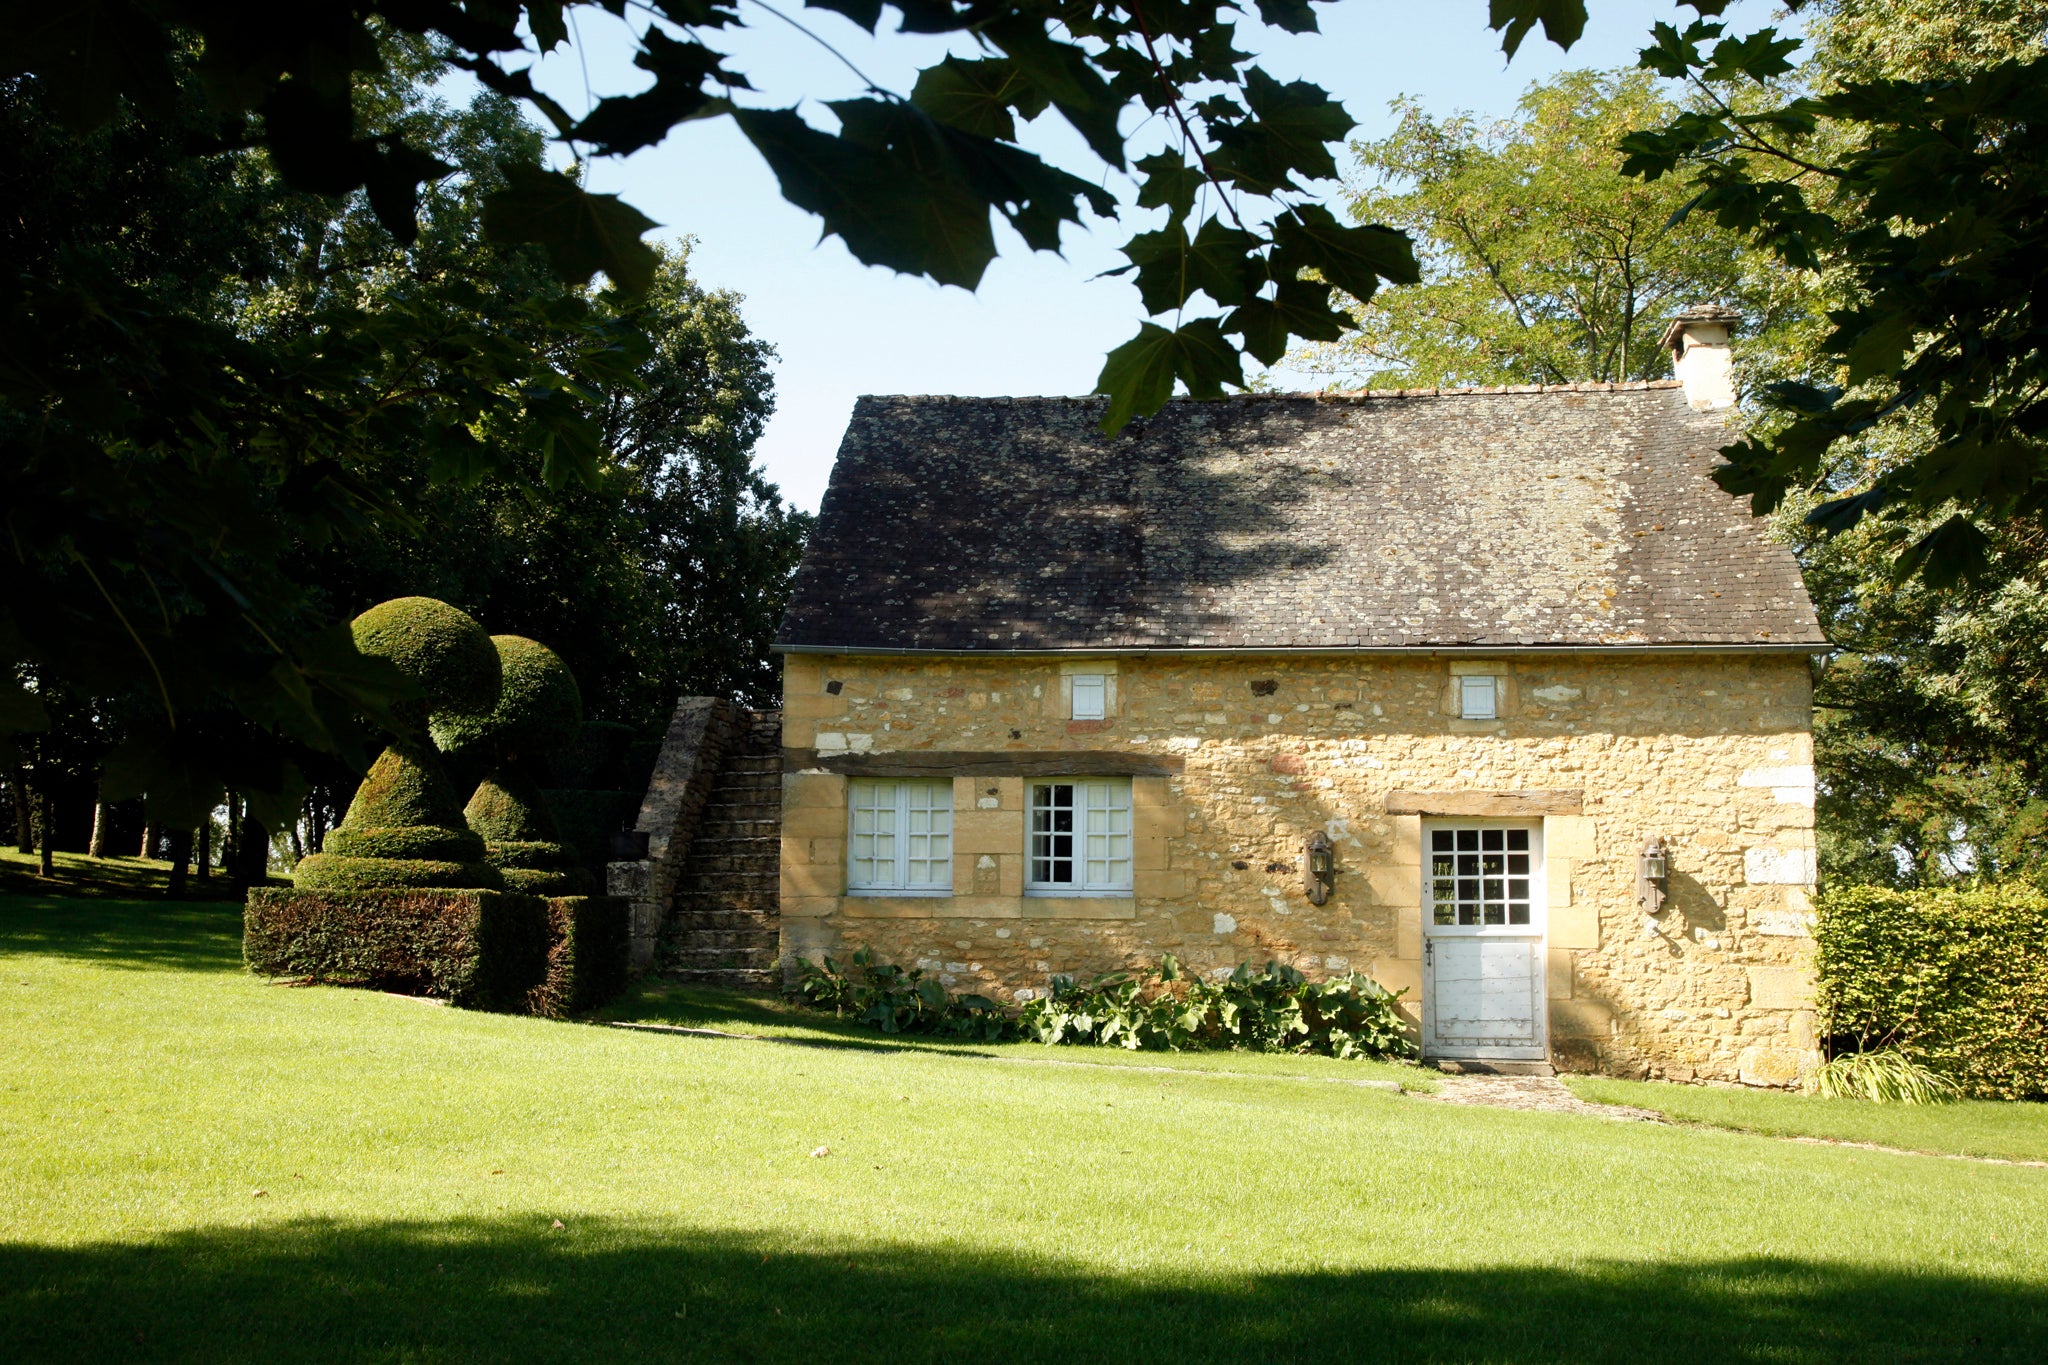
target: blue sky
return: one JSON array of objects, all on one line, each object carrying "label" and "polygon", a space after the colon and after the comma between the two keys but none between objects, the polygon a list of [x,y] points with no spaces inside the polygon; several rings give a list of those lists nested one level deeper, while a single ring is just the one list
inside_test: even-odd
[{"label": "blue sky", "polygon": [[[1153,227],[1154,211],[1068,234],[1064,257],[1031,253],[1012,235],[975,294],[859,264],[835,238],[820,242],[817,219],[782,201],[774,177],[726,119],[679,127],[664,143],[628,158],[593,162],[590,187],[619,194],[661,224],[660,237],[695,239],[691,268],[701,282],[745,295],[744,315],[754,331],[778,347],[778,411],[759,449],[766,471],[795,505],[815,510],[852,401],[863,393],[1074,394],[1090,391],[1106,351],[1131,336],[1142,314],[1134,288],[1120,280],[1091,278],[1121,261],[1114,249],[1136,226]],[[1565,68],[1631,65],[1653,22],[1679,13],[1669,0],[1594,0],[1587,34],[1568,54],[1533,35],[1510,65],[1485,24],[1486,0],[1347,0],[1320,7],[1321,35],[1289,35],[1246,22],[1236,42],[1280,79],[1312,79],[1344,103],[1365,138],[1390,129],[1389,100],[1415,95],[1433,112],[1507,113],[1528,85]],[[770,104],[804,103],[811,121],[830,129],[831,115],[809,102],[858,94],[862,83],[832,52],[753,2],[740,9],[752,28],[717,37]],[[643,86],[625,26],[585,8],[576,51],[551,55],[538,74],[544,87],[577,113],[587,98]],[[778,3],[882,86],[906,93],[919,70],[949,49],[938,40],[889,34],[874,39],[837,15]],[[1102,170],[1055,114],[1031,126],[1027,144],[1068,169],[1097,178]],[[1770,21],[1772,6],[1751,0],[1730,8],[1738,31]],[[1113,175],[1108,186],[1128,202],[1132,187]]]}]

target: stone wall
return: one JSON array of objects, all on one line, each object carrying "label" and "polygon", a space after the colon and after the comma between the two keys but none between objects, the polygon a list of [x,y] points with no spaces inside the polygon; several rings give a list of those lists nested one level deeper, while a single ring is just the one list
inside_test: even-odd
[{"label": "stone wall", "polygon": [[633,829],[649,835],[646,859],[608,863],[606,882],[607,894],[629,901],[632,943],[630,969],[643,972],[654,963],[656,945],[693,835],[727,753],[739,731],[741,713],[732,703],[716,697],[687,697],[678,701]]},{"label": "stone wall", "polygon": [[[1787,1084],[1816,1060],[1807,932],[1813,867],[1810,671],[1805,655],[1523,655],[1479,661],[1406,656],[1291,658],[1153,655],[1091,661],[796,655],[786,656],[782,934],[785,959],[870,945],[883,960],[926,965],[950,986],[1015,1000],[1045,988],[1049,977],[1152,963],[1166,950],[1205,973],[1276,958],[1315,974],[1358,968],[1417,1002],[1422,989],[1422,834],[1427,813],[1474,801],[1539,812],[1547,854],[1549,1035],[1558,1066],[1620,1074]],[[1058,900],[1024,895],[1024,776],[954,775],[954,895],[914,899],[845,895],[847,770],[868,764],[1010,754],[1042,760],[1048,750],[1131,774],[1136,832],[1133,896]],[[1670,906],[1653,920],[1636,903],[1637,851],[1653,833],[1671,848]],[[1336,842],[1338,876],[1329,902],[1316,908],[1301,894],[1301,843],[1315,829]],[[1500,676],[1500,720],[1458,719],[1455,675],[1476,670]],[[1080,671],[1113,675],[1106,720],[1069,721],[1065,680]]]}]

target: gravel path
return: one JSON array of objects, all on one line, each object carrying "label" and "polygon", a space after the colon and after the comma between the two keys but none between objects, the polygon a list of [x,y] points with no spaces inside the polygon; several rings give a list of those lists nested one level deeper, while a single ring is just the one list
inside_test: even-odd
[{"label": "gravel path", "polygon": [[1553,1077],[1519,1076],[1446,1073],[1433,1078],[1441,1088],[1434,1096],[1418,1096],[1448,1103],[1489,1106],[1516,1110],[1564,1113],[1626,1121],[1666,1122],[1663,1116],[1653,1111],[1625,1106],[1592,1104],[1578,1098],[1562,1082]]}]

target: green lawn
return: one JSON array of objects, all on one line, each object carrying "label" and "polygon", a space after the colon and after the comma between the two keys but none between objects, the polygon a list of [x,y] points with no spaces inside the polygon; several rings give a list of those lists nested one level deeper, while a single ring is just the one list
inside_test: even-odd
[{"label": "green lawn", "polygon": [[1631,1105],[1654,1110],[1677,1122],[1706,1124],[1751,1133],[1836,1139],[1934,1153],[2048,1162],[2048,1105],[1975,1102],[1920,1106],[1819,1099],[1796,1094],[1637,1082],[1572,1076],[1565,1083],[1582,1098],[1595,1103]]},{"label": "green lawn", "polygon": [[2048,1357],[2048,1171],[1800,1144],[1717,1131],[1458,1107],[1374,1089],[1269,1076],[1034,1064],[921,1048],[784,1046],[471,1014],[366,992],[266,986],[241,972],[231,906],[7,898],[0,908],[0,1354],[12,1360],[738,1361],[1423,1361],[2036,1361]]},{"label": "green lawn", "polygon": [[[164,892],[170,868],[168,861],[124,856],[96,859],[78,853],[54,852],[52,878],[41,878],[37,854],[21,854],[11,843],[0,850],[0,894],[35,896],[55,894],[65,896],[160,897]],[[187,900],[240,900],[227,877],[216,869],[204,882],[192,875],[188,866]]]}]

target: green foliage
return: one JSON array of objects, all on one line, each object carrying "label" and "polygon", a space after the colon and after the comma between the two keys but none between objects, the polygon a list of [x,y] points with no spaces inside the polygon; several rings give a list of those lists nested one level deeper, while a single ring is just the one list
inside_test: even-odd
[{"label": "green foliage", "polygon": [[425,709],[433,711],[478,712],[497,703],[501,689],[501,652],[472,617],[441,601],[413,595],[380,603],[357,615],[350,628],[358,650],[366,656],[388,660],[417,688]]},{"label": "green foliage", "polygon": [[251,891],[245,910],[243,949],[247,967],[260,975],[298,977],[441,997],[471,1009],[519,1010],[547,976],[550,935],[548,903],[540,898],[488,890],[320,890],[268,888]]},{"label": "green foliage", "polygon": [[1667,379],[1671,360],[1660,341],[1664,320],[1680,306],[1717,300],[1737,307],[1747,323],[1743,359],[1753,365],[1808,303],[1809,286],[1748,247],[1741,235],[1681,212],[1692,191],[1672,180],[1646,182],[1620,174],[1613,145],[1629,130],[1671,119],[1679,111],[1646,73],[1576,71],[1529,88],[1512,118],[1483,123],[1467,113],[1434,118],[1412,99],[1399,100],[1400,124],[1388,138],[1352,144],[1356,171],[1347,206],[1354,221],[1391,224],[1414,237],[1423,280],[1380,291],[1369,306],[1352,309],[1357,330],[1340,341],[1310,349],[1294,362],[1344,382],[1379,388]]},{"label": "green foliage", "polygon": [[1399,992],[1390,993],[1359,972],[1312,983],[1292,967],[1270,962],[1259,971],[1244,963],[1220,982],[1185,977],[1170,953],[1155,973],[1112,973],[1081,987],[1057,977],[1051,991],[1025,1004],[1020,1023],[1026,1035],[1045,1043],[1090,1043],[1132,1050],[1214,1048],[1314,1053],[1341,1058],[1410,1057],[1415,1050],[1408,1025],[1398,1008]]},{"label": "green foliage", "polygon": [[[2048,465],[2040,439],[2048,413],[2038,393],[2048,372],[2038,300],[2048,299],[2048,267],[2032,236],[2048,205],[2048,80],[2042,79],[2039,21],[2009,60],[1926,62],[1911,79],[1878,75],[1867,30],[1859,53],[1786,84],[1797,42],[1770,29],[1739,37],[1703,18],[1682,29],[1660,23],[1642,64],[1659,75],[1690,81],[1700,102],[1663,126],[1626,137],[1624,171],[1651,180],[1680,174],[1692,196],[1687,209],[1743,234],[1787,268],[1829,275],[1835,296],[1810,374],[1785,376],[1763,392],[1775,420],[1727,449],[1716,479],[1766,512],[1802,489],[1821,494],[1806,520],[1824,533],[1846,530],[1873,514],[1920,524],[1897,567],[1940,586],[1987,572],[1993,547],[1988,528],[2037,522],[2048,501]],[[1920,438],[1880,463],[1859,458],[1872,432],[1907,421],[1925,424]],[[1923,6],[1893,9],[1880,23],[1904,36]]]},{"label": "green foliage", "polygon": [[996,1041],[1016,1036],[1016,1025],[996,1002],[978,994],[952,996],[941,982],[927,978],[922,970],[874,962],[872,950],[863,945],[853,956],[850,973],[828,955],[820,963],[802,958],[799,990],[813,1006],[889,1034],[906,1033]]},{"label": "green foliage", "polygon": [[479,784],[464,813],[471,829],[485,840],[485,859],[498,870],[507,888],[525,893],[555,896],[585,895],[593,888],[592,874],[579,864],[577,851],[559,840],[544,792],[514,769],[510,772],[503,770]]},{"label": "green foliage", "polygon": [[[1018,145],[1018,124],[1055,110],[1110,172],[1129,166],[1126,134],[1164,120],[1177,145],[1137,162],[1141,205],[1171,205],[1189,244],[1222,230],[1245,234],[1244,271],[1223,292],[1149,247],[1126,252],[1143,279],[1147,311],[1180,313],[1198,292],[1231,314],[1174,323],[1164,371],[1156,337],[1141,334],[1154,363],[1136,365],[1128,355],[1103,370],[1113,421],[1157,410],[1178,376],[1203,393],[1237,377],[1239,350],[1270,360],[1284,352],[1289,334],[1323,340],[1347,326],[1328,286],[1368,299],[1380,279],[1415,279],[1404,239],[1370,226],[1307,230],[1309,184],[1335,175],[1330,146],[1354,125],[1319,86],[1275,79],[1234,46],[1235,20],[1249,11],[1292,33],[1314,32],[1318,18],[1309,0],[1204,0],[1142,12],[1112,6],[1053,10],[1018,0],[967,8],[905,0],[901,28],[924,34],[973,36],[980,58],[942,57],[919,75],[908,97],[879,89],[826,104],[838,127],[828,133],[789,108],[764,107],[714,36],[747,20],[728,2],[648,8],[634,64],[653,78],[644,90],[598,99],[580,119],[535,86],[524,58],[567,43],[574,7],[551,3],[462,12],[460,23],[412,6],[316,0],[291,26],[253,24],[237,11],[181,2],[161,6],[177,25],[127,24],[120,61],[97,61],[92,18],[60,15],[15,45],[6,70],[31,72],[52,91],[53,114],[80,133],[108,122],[124,105],[153,113],[168,106],[187,54],[204,76],[212,107],[227,118],[263,117],[248,130],[292,188],[334,196],[360,188],[383,228],[411,242],[424,189],[451,171],[446,148],[405,128],[367,118],[358,78],[380,71],[382,46],[433,39],[449,64],[546,117],[558,138],[616,156],[654,144],[682,121],[729,116],[777,175],[784,198],[818,215],[861,261],[973,288],[996,252],[992,221],[1000,217],[1033,250],[1059,250],[1062,229],[1119,208],[1095,176],[1068,174]],[[529,161],[509,168],[477,205],[485,238],[496,246],[535,245],[561,280],[580,285],[601,271],[630,295],[646,291],[657,261],[638,235],[651,224],[628,205]],[[1585,0],[1497,0],[1490,19],[1511,55],[1534,24],[1565,47],[1583,30]],[[884,8],[873,0],[826,0],[821,5],[873,32]],[[1192,178],[1213,193],[1214,215],[1187,190]]]},{"label": "green foliage", "polygon": [[1832,1059],[1806,1079],[1805,1090],[1824,1099],[1858,1099],[1877,1103],[1932,1104],[1959,1099],[1961,1091],[1957,1083],[1927,1068],[1896,1048],[1875,1051],[1847,1053]]},{"label": "green foliage", "polygon": [[610,1001],[624,989],[628,978],[630,954],[630,906],[624,899],[601,896],[557,895],[547,900],[550,940],[544,980],[527,996],[526,1011],[539,1017],[560,1018],[594,1009]]},{"label": "green foliage", "polygon": [[294,882],[302,888],[359,890],[380,887],[451,887],[494,888],[504,885],[500,874],[484,860],[484,840],[467,826],[436,752],[424,741],[399,738],[379,756],[358,788],[342,826],[328,834],[326,850],[303,858],[293,870]]},{"label": "green foliage", "polygon": [[1852,1039],[1860,1052],[1896,1047],[1974,1096],[2015,1099],[2048,1096],[2048,895],[2033,887],[1988,885],[1968,890],[1900,891],[1874,887],[1832,889],[1819,900],[1816,964],[1822,1025],[1830,1035]]},{"label": "green foliage", "polygon": [[574,676],[555,652],[533,640],[513,635],[489,636],[504,681],[492,705],[469,710],[453,708],[437,711],[433,718],[433,739],[442,752],[456,755],[487,750],[502,762],[543,753],[573,744],[580,736],[583,719],[582,699]]},{"label": "green foliage", "polygon": [[601,868],[608,859],[611,834],[629,826],[646,793],[644,787],[639,790],[571,789],[547,789],[543,793],[562,842],[574,851],[579,862],[586,867]]},{"label": "green foliage", "polygon": [[801,961],[800,992],[813,1005],[889,1033],[921,1033],[999,1041],[1022,1036],[1046,1044],[1094,1044],[1134,1050],[1187,1050],[1214,1048],[1313,1053],[1342,1058],[1407,1057],[1415,1050],[1398,1005],[1399,993],[1391,993],[1355,972],[1316,983],[1278,962],[1256,971],[1244,964],[1222,981],[1187,979],[1169,953],[1155,973],[1109,973],[1082,987],[1057,976],[1052,990],[1030,1001],[1015,1018],[981,995],[954,996],[922,971],[876,962],[865,945],[855,952],[849,971],[828,955],[821,962]]}]

